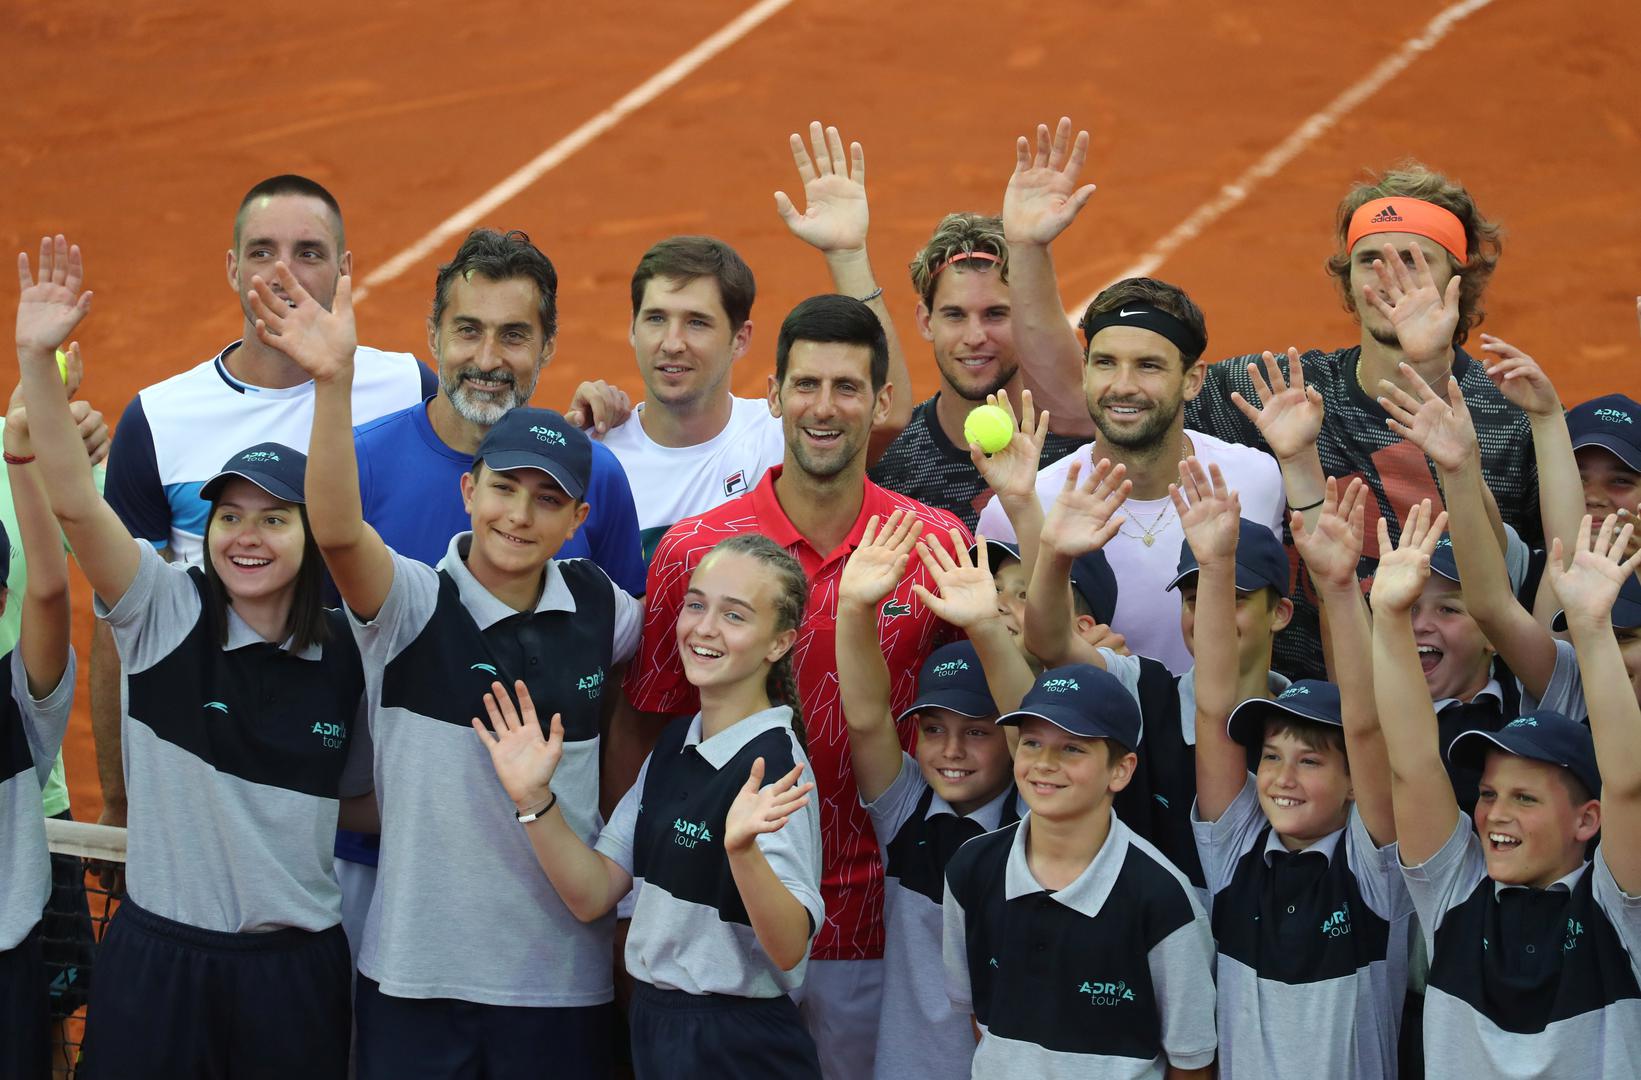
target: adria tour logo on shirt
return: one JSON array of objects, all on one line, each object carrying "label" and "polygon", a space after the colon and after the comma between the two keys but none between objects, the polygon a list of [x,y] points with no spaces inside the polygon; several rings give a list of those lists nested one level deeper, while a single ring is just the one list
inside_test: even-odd
[{"label": "adria tour logo on shirt", "polygon": [[715,839],[706,822],[695,823],[679,818],[674,820],[674,841],[678,846],[688,849],[695,849],[698,845],[709,843]]},{"label": "adria tour logo on shirt", "polygon": [[1321,925],[1320,929],[1323,936],[1333,938],[1348,936],[1351,932],[1350,912],[1348,903],[1343,903],[1340,908],[1328,916]]},{"label": "adria tour logo on shirt", "polygon": [[605,670],[600,666],[594,672],[581,676],[577,680],[577,689],[584,692],[588,698],[595,698],[599,696],[605,681]]},{"label": "adria tour logo on shirt", "polygon": [[567,444],[563,434],[556,430],[538,425],[528,428],[529,432],[535,435],[539,441],[550,443],[564,448]]},{"label": "adria tour logo on shirt", "polygon": [[1083,981],[1077,988],[1077,993],[1089,995],[1091,1004],[1098,1006],[1113,1006],[1135,1002],[1135,995],[1132,989],[1128,987],[1125,980],[1119,980],[1115,982],[1101,982]]},{"label": "adria tour logo on shirt", "polygon": [[1602,408],[1594,411],[1595,418],[1607,423],[1624,424],[1629,425],[1633,424],[1633,420],[1629,413],[1620,409]]},{"label": "adria tour logo on shirt", "polygon": [[337,722],[315,722],[312,726],[310,733],[319,737],[324,747],[331,749],[339,749],[344,746],[347,735],[347,728],[345,724]]},{"label": "adria tour logo on shirt", "polygon": [[1566,928],[1562,948],[1564,952],[1570,952],[1576,948],[1584,931],[1582,923],[1569,917],[1566,922]]}]

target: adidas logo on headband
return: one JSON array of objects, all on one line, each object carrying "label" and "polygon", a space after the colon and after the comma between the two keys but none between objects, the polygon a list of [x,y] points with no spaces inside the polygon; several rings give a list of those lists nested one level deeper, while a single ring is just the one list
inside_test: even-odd
[{"label": "adidas logo on headband", "polygon": [[1370,219],[1370,224],[1400,223],[1405,219],[1398,213],[1393,205],[1387,205]]}]

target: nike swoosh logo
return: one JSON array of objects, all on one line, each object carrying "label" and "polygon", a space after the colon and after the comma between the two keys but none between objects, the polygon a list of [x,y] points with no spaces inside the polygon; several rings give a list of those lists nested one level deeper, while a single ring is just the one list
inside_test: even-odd
[{"label": "nike swoosh logo", "polygon": [[1144,309],[1140,310],[1131,312],[1126,310],[1119,310],[1119,317],[1127,317],[1146,313]]}]

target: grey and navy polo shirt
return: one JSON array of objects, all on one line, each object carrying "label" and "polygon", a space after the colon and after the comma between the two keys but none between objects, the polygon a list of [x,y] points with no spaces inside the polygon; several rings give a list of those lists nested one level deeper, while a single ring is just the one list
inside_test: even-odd
[{"label": "grey and navy polo shirt", "polygon": [[1447,843],[1423,865],[1402,868],[1430,954],[1424,1025],[1425,1055],[1429,1076],[1552,1076],[1560,1080],[1634,1080],[1641,1059],[1641,897],[1625,894],[1615,881],[1598,844],[1594,859],[1545,890],[1501,886],[1487,877],[1481,845],[1470,822],[1459,816]]},{"label": "grey and navy polo shirt", "polygon": [[565,730],[564,756],[551,783],[567,822],[589,844],[601,826],[598,810],[599,717],[609,670],[632,654],[638,638],[643,607],[589,560],[548,560],[541,594],[533,611],[516,612],[474,579],[465,562],[471,532],[456,535],[438,569],[394,553],[390,593],[372,622],[349,617],[363,657],[382,822],[380,867],[366,923],[358,968],[392,997],[453,999],[491,1005],[576,1008],[612,1000],[613,916],[584,925],[566,908],[543,871],[483,745],[470,727],[494,681],[525,680],[541,718],[560,713]]},{"label": "grey and navy polo shirt", "polygon": [[204,604],[206,581],[202,568],[164,562],[147,540],[138,540],[139,568],[129,587],[110,610],[98,599],[95,608],[112,630],[122,667],[122,753],[130,806],[127,827],[127,887],[130,898],[153,914],[198,928],[224,932],[257,932],[292,927],[316,932],[340,923],[340,895],[331,860],[340,798],[371,791],[369,740],[358,720],[364,682],[359,659],[340,612],[328,612],[330,640],[298,652],[266,641],[228,606],[226,643],[220,645]]},{"label": "grey and navy polo shirt", "polygon": [[974,1080],[1105,1078],[1116,1080],[1162,1079],[1169,1065],[1183,1070],[1207,1067],[1216,1055],[1213,947],[1207,919],[1187,881],[1151,845],[1133,833],[1113,811],[1106,840],[1086,870],[1064,890],[1044,890],[1030,870],[1026,852],[1032,816],[966,843],[948,865],[944,912],[943,953],[947,992],[956,1009],[972,1012],[983,1033],[972,1062]]},{"label": "grey and navy polo shirt", "polygon": [[1589,711],[1576,654],[1571,642],[1555,638],[1556,661],[1542,697],[1535,699],[1523,689],[1520,704],[1521,715],[1526,715],[1543,710],[1558,712],[1567,717],[1587,723]]},{"label": "grey and navy polo shirt", "polygon": [[958,849],[969,840],[1019,819],[1018,794],[1012,783],[988,803],[966,815],[960,815],[930,787],[914,757],[903,752],[900,773],[874,802],[864,804],[877,835],[885,866],[885,944],[879,1030],[874,1075],[882,1080],[940,1079],[967,1076],[976,1046],[968,1012],[956,1010],[946,992],[941,957],[945,868]]},{"label": "grey and navy polo shirt", "polygon": [[1212,925],[1217,948],[1219,1067],[1222,1080],[1312,1076],[1372,1080],[1396,1076],[1398,1030],[1407,981],[1408,942],[1412,905],[1398,867],[1396,845],[1376,846],[1353,805],[1346,825],[1299,852],[1289,852],[1262,813],[1253,774],[1215,823],[1192,816],[1202,865],[1213,896]]},{"label": "grey and navy polo shirt", "polygon": [[[631,977],[657,987],[699,994],[775,999],[802,985],[808,956],[789,972],[779,969],[758,942],[722,844],[728,809],[746,783],[754,760],[763,757],[765,785],[776,782],[801,761],[808,774],[808,760],[793,729],[791,708],[778,705],[747,717],[704,740],[701,714],[672,720],[598,839],[596,849],[633,875],[636,900],[624,955]],[[809,914],[811,944],[825,916],[820,890],[821,856],[818,804],[812,795],[810,803],[791,815],[780,830],[760,835],[754,841],[776,877]]]},{"label": "grey and navy polo shirt", "polygon": [[5,868],[0,874],[0,954],[17,946],[40,920],[51,890],[51,873],[41,807],[41,790],[51,772],[67,726],[72,705],[76,671],[74,654],[70,652],[67,666],[57,686],[42,699],[31,698],[20,647],[0,660],[0,787],[0,852],[4,853]]}]

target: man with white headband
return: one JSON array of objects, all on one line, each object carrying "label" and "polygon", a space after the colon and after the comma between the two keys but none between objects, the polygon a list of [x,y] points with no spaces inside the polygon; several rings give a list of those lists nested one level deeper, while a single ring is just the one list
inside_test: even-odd
[{"label": "man with white headband", "polygon": [[[1327,263],[1361,329],[1359,344],[1329,352],[1289,350],[1286,358],[1243,356],[1209,366],[1202,391],[1187,405],[1187,426],[1232,441],[1269,449],[1281,464],[1290,509],[1307,511],[1321,504],[1323,476],[1363,476],[1373,494],[1359,574],[1370,579],[1379,558],[1372,515],[1387,517],[1393,541],[1408,509],[1426,497],[1441,506],[1435,470],[1418,447],[1391,433],[1379,401],[1385,380],[1410,390],[1416,377],[1445,397],[1450,379],[1456,380],[1478,431],[1485,479],[1501,518],[1532,546],[1541,545],[1537,479],[1528,417],[1508,397],[1518,392],[1461,347],[1483,318],[1482,295],[1498,259],[1500,227],[1481,215],[1468,191],[1450,179],[1413,162],[1356,186],[1343,198],[1337,213],[1338,249]],[[1277,642],[1274,667],[1291,677],[1325,678],[1315,592],[1300,572],[1293,593],[1295,618]],[[1501,343],[1483,334],[1482,354],[1495,354]]]}]

